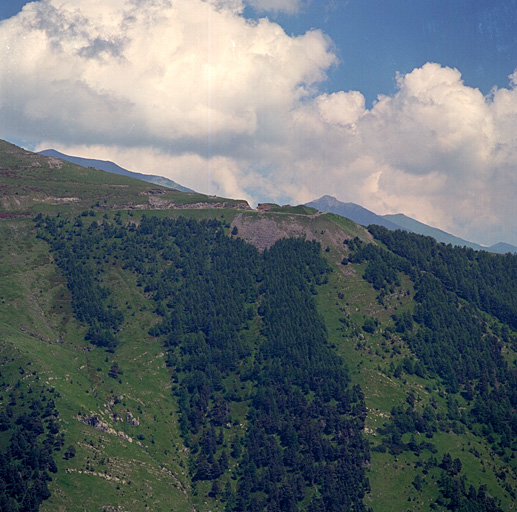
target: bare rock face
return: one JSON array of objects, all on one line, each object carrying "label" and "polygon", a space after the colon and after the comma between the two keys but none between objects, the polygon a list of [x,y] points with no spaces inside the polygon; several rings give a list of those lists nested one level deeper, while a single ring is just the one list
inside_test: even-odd
[{"label": "bare rock face", "polygon": [[81,422],[98,430],[104,432],[109,432],[110,427],[107,423],[102,421],[97,415],[94,414],[90,416],[81,416],[78,418]]},{"label": "bare rock face", "polygon": [[216,201],[212,202],[208,201],[204,202],[204,201],[193,203],[177,203],[172,199],[158,197],[154,191],[151,194],[147,193],[144,195],[149,195],[149,204],[151,208],[162,209],[227,209],[250,210],[252,209],[246,201]]},{"label": "bare rock face", "polygon": [[137,417],[136,419],[130,411],[127,411],[126,420],[127,423],[132,425],[135,426],[139,426],[140,422],[139,421]]},{"label": "bare rock face", "polygon": [[[132,444],[133,440],[129,435],[121,431],[118,431],[113,428],[106,422],[102,420],[99,416],[95,414],[88,415],[81,415],[77,416],[78,420],[86,425],[108,434],[116,436]],[[137,442],[138,444],[142,443]]]},{"label": "bare rock face", "polygon": [[261,251],[272,246],[278,239],[293,237],[303,237],[307,240],[311,240],[316,239],[313,232],[308,225],[301,224],[296,216],[286,215],[271,217],[264,215],[249,217],[242,214],[237,214],[234,219],[231,225],[232,228],[237,227],[239,237],[254,245]]}]

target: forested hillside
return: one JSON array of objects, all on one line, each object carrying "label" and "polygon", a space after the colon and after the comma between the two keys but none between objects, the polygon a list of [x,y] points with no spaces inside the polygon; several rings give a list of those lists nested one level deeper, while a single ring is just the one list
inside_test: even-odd
[{"label": "forested hillside", "polygon": [[[227,238],[219,221],[198,222],[181,218],[177,220],[142,217],[141,222],[120,226],[108,222],[84,221],[82,217],[66,221],[39,217],[40,236],[50,243],[55,260],[67,278],[76,317],[88,325],[86,340],[115,354],[119,343],[117,336],[125,317],[113,303],[103,278],[104,265],[119,265],[135,274],[137,283],[152,302],[159,320],[148,332],[165,348],[167,365],[172,369],[182,439],[190,452],[189,469],[193,484],[210,482],[209,496],[225,500],[227,510],[342,510],[346,508],[365,510],[362,500],[368,487],[364,466],[368,460],[368,443],[363,439],[364,405],[360,391],[351,387],[345,365],[329,348],[325,326],[315,307],[313,295],[330,270],[317,243],[285,238],[262,254],[239,239]],[[230,479],[232,469],[237,481]]]},{"label": "forested hillside", "polygon": [[[246,511],[420,511],[497,512],[513,509],[516,496],[517,384],[516,380],[517,256],[490,254],[438,244],[431,238],[370,226],[370,232],[341,217],[304,208],[277,208],[272,211],[238,211],[239,204],[214,198],[205,206],[186,207],[193,198],[178,195],[163,209],[135,208],[135,200],[148,192],[127,180],[121,189],[109,180],[103,190],[107,200],[93,201],[92,181],[103,181],[98,170],[81,199],[81,170],[70,168],[77,206],[41,203],[41,190],[24,189],[23,212],[13,210],[0,221],[0,342],[2,367],[0,379],[0,510],[5,511]],[[11,146],[2,205],[16,205],[17,179],[46,175],[46,194],[63,168],[31,167],[32,157],[24,152],[16,168]]]},{"label": "forested hillside", "polygon": [[[371,226],[370,231],[394,253],[373,245],[366,245],[357,240],[350,242],[351,254],[343,263],[366,263],[363,277],[379,291],[378,300],[382,303],[386,294],[396,286],[401,273],[411,278],[415,292],[413,310],[392,315],[395,324],[391,329],[406,343],[412,354],[393,369],[393,375],[399,379],[405,374],[436,379],[445,386],[444,392],[447,402],[447,416],[441,418],[427,404],[419,412],[415,393],[411,391],[404,405],[392,408],[391,419],[380,431],[383,440],[374,449],[395,454],[407,450],[418,453],[437,450],[430,442],[417,443],[415,434],[431,439],[437,430],[470,433],[483,438],[504,461],[515,460],[517,421],[515,412],[517,404],[515,357],[517,338],[508,326],[512,326],[516,308],[515,300],[517,258],[511,255],[501,256],[438,244],[430,238],[398,231],[393,233],[379,226]],[[438,501],[452,510],[501,510],[483,486],[479,490],[467,485],[467,475],[459,476],[462,465],[460,458],[453,460],[447,452],[439,465],[446,473],[439,482],[443,499]],[[403,434],[411,434],[410,442],[406,444],[402,439]],[[438,460],[430,457],[427,465],[437,465]],[[516,492],[510,485],[506,487],[514,498]],[[499,476],[504,482],[508,474],[503,471]],[[414,486],[421,487],[422,479],[418,479]],[[482,310],[492,313],[493,317],[483,314]]]}]

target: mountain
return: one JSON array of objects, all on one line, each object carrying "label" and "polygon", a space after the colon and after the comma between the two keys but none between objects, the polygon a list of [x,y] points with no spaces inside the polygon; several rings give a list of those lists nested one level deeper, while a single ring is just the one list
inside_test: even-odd
[{"label": "mountain", "polygon": [[503,254],[510,253],[517,254],[517,247],[511,244],[510,244],[503,242],[499,242],[489,247],[484,249],[488,251],[489,252],[491,252],[499,254]]},{"label": "mountain", "polygon": [[404,229],[419,234],[432,237],[439,242],[460,247],[468,247],[477,250],[483,250],[488,252],[500,254],[513,253],[517,253],[517,247],[507,243],[500,242],[491,246],[484,246],[471,242],[467,241],[436,228],[427,225],[413,219],[402,214],[383,215],[383,217]]},{"label": "mountain", "polygon": [[436,228],[432,227],[408,217],[403,214],[389,214],[382,217],[386,219],[406,230],[419,234],[432,237],[439,242],[462,247],[464,246],[469,247],[475,250],[489,250],[491,249],[462,239]]},{"label": "mountain", "polygon": [[496,254],[517,253],[517,247],[503,242],[500,242],[491,246],[484,246],[471,242],[467,241],[436,228],[427,225],[413,219],[402,214],[389,214],[382,216],[386,219],[397,225],[402,229],[405,229],[411,232],[432,237],[439,242],[446,244],[450,244],[454,246],[471,248],[475,250],[481,250]]},{"label": "mountain", "polygon": [[88,168],[94,168],[108,172],[133,178],[181,191],[194,193],[194,191],[176,183],[176,182],[160,176],[144,174],[127,170],[110,161],[106,161],[72,156],[61,153],[53,149],[39,151],[39,154],[60,159]]},{"label": "mountain", "polygon": [[7,218],[30,217],[37,214],[78,213],[94,209],[98,211],[118,209],[136,210],[148,210],[226,208],[251,209],[246,201],[220,198],[196,193],[187,193],[153,184],[137,179],[106,172],[95,168],[86,168],[55,157],[50,157],[24,150],[4,141],[0,141],[0,185],[2,192],[0,199],[0,217]]},{"label": "mountain", "polygon": [[36,154],[0,142],[0,511],[78,512],[84,510],[237,512],[262,510],[314,512],[428,510],[499,512],[512,509],[517,493],[517,375],[517,258],[436,243],[432,238],[379,226],[368,229],[334,213],[319,213],[308,207],[267,205],[254,211],[243,201],[184,193]]},{"label": "mountain", "polygon": [[305,204],[324,212],[331,212],[349,218],[358,224],[366,226],[371,225],[379,225],[391,230],[401,229],[418,234],[432,237],[439,242],[460,247],[467,247],[477,250],[482,250],[493,253],[504,254],[508,252],[513,253],[517,253],[517,247],[506,243],[501,242],[488,247],[467,241],[436,228],[432,227],[408,217],[403,214],[390,214],[380,216],[354,203],[344,203],[329,195],[326,195],[321,198]]},{"label": "mountain", "polygon": [[373,224],[380,225],[392,230],[401,229],[401,226],[396,224],[390,220],[376,214],[355,203],[344,203],[329,195],[326,195],[316,200],[306,203],[306,206],[312,207],[322,212],[329,212],[337,214],[350,219],[359,224],[365,226]]}]

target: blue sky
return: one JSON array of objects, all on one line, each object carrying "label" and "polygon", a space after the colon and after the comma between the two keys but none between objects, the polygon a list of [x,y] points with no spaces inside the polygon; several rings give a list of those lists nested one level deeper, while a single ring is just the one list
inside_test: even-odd
[{"label": "blue sky", "polygon": [[[370,105],[381,94],[392,94],[396,87],[395,72],[406,73],[428,62],[437,62],[443,65],[460,69],[466,84],[478,88],[486,95],[494,85],[501,87],[507,86],[509,75],[515,70],[517,55],[517,0],[321,0],[302,3],[298,12],[266,11],[247,6],[243,15],[251,19],[267,15],[282,26],[288,34],[300,35],[311,29],[322,29],[335,43],[340,63],[329,71],[329,79],[324,88],[329,92],[344,90],[360,90]],[[0,5],[0,20],[14,16],[29,2],[25,0],[4,0]]]},{"label": "blue sky", "polygon": [[163,175],[200,192],[246,198],[253,204],[265,201],[301,203],[329,194],[343,201],[356,202],[380,214],[400,212],[461,237],[487,245],[503,240],[517,245],[517,17],[517,0],[173,0],[43,0],[26,5],[22,0],[9,0],[0,6],[0,137],[35,151],[50,148],[79,156],[112,160],[131,170]]},{"label": "blue sky", "polygon": [[[329,91],[346,90],[360,90],[371,105],[379,94],[392,94],[396,87],[395,72],[406,73],[428,62],[437,62],[443,65],[459,69],[466,84],[480,89],[484,94],[488,94],[493,86],[507,86],[508,77],[515,69],[517,53],[517,0],[344,0],[324,1],[312,1],[295,14],[276,13],[271,15],[288,33],[301,34],[312,28],[320,28],[331,37],[336,45],[340,63],[329,74],[329,81],[326,87]],[[247,9],[250,17],[261,15],[253,9]]]},{"label": "blue sky", "polygon": [[0,19],[4,19],[13,16],[18,13],[27,2],[23,0],[8,0],[0,3]]}]

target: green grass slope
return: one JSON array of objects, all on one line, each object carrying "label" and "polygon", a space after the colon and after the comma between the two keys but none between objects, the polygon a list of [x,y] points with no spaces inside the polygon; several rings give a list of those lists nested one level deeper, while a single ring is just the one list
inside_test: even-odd
[{"label": "green grass slope", "polygon": [[217,207],[244,209],[249,209],[246,201],[226,199],[194,193],[186,193],[95,169],[82,167],[53,157],[48,157],[27,151],[7,142],[0,140],[0,217],[6,218],[29,217],[37,213],[50,214],[79,212],[89,209],[105,210],[112,209],[172,209],[190,207],[198,208]]},{"label": "green grass slope", "polygon": [[[502,451],[477,432],[464,427],[455,421],[469,405],[460,393],[449,393],[440,379],[427,375],[423,377],[397,370],[408,360],[416,360],[409,346],[395,331],[392,315],[412,310],[414,306],[414,289],[410,280],[402,276],[400,285],[384,298],[383,304],[379,304],[377,292],[361,277],[364,267],[349,264],[333,274],[319,292],[318,301],[329,331],[329,338],[352,370],[352,380],[361,386],[368,412],[365,429],[372,448],[369,472],[371,491],[366,500],[375,512],[387,512],[395,510],[427,511],[432,510],[448,510],[445,506],[437,506],[441,497],[438,483],[443,477],[438,467],[445,453],[461,460],[463,477],[476,488],[486,485],[490,494],[500,500],[502,510],[512,510],[517,490],[515,457],[511,451]],[[381,451],[375,450],[390,434],[384,434],[385,426],[391,424],[393,407],[408,408],[408,398],[415,396],[415,410],[420,411],[430,407],[439,419],[439,428],[429,439],[421,433],[415,433],[416,443],[431,442],[432,449]],[[370,317],[378,323],[371,334],[362,328]],[[411,442],[411,434],[403,434],[401,442],[407,444]],[[509,349],[512,365],[516,358],[515,350]],[[414,486],[417,475],[420,484]]]},{"label": "green grass slope", "polygon": [[[52,486],[52,497],[44,503],[42,510],[81,510],[85,503],[89,510],[101,510],[110,506],[128,510],[170,510],[170,504],[174,503],[175,510],[191,510],[186,486],[184,453],[179,449],[175,405],[170,393],[170,378],[160,346],[149,340],[147,330],[152,320],[146,313],[143,297],[130,291],[130,286],[114,273],[110,277],[117,294],[139,313],[139,320],[126,329],[124,346],[117,355],[121,374],[114,378],[108,375],[114,360],[101,350],[94,350],[84,339],[85,329],[74,320],[67,285],[51,260],[46,243],[35,238],[32,221],[3,221],[0,225],[2,240],[9,240],[1,248],[0,288],[1,294],[0,324],[2,353],[11,352],[14,357],[1,369],[6,391],[20,379],[20,365],[35,371],[40,382],[53,391],[59,412],[60,428],[68,445],[75,446],[76,456],[66,461],[63,449],[56,453],[58,472]],[[86,423],[94,417],[98,419],[97,429]],[[2,406],[6,406],[7,395],[3,395]]]},{"label": "green grass slope", "polygon": [[[181,344],[172,352],[165,339],[149,334],[162,318],[157,312],[154,291],[109,251],[84,254],[86,264],[100,270],[95,279],[109,291],[109,308],[124,313],[116,334],[120,344],[110,352],[85,340],[89,325],[78,320],[68,281],[48,243],[38,237],[34,217],[41,212],[69,225],[71,244],[72,232],[109,224],[130,234],[143,222],[144,215],[163,219],[183,217],[198,221],[216,219],[228,237],[241,238],[264,251],[284,237],[318,241],[332,271],[312,287],[318,311],[325,323],[329,348],[346,363],[352,386],[360,386],[366,408],[363,434],[371,445],[367,474],[371,488],[362,501],[375,512],[446,510],[512,510],[517,492],[515,447],[503,445],[501,435],[488,424],[475,423],[470,416],[474,403],[462,383],[455,389],[436,372],[416,370],[420,361],[412,344],[419,324],[402,329],[401,320],[414,316],[418,303],[418,274],[397,270],[388,285],[373,286],[370,260],[353,256],[375,239],[363,228],[335,214],[319,214],[307,208],[276,208],[272,211],[246,211],[242,202],[162,190],[133,180],[48,159],[0,141],[0,343],[2,363],[0,379],[0,417],[10,411],[13,420],[29,410],[32,396],[55,403],[56,415],[43,418],[43,429],[34,443],[51,449],[57,472],[48,469],[50,497],[42,502],[41,511],[146,511],[228,510],[230,506],[222,490],[214,494],[209,481],[193,478],[193,450],[200,447],[194,435],[185,441],[177,389],[182,381],[170,359],[184,357]],[[244,438],[253,425],[248,416],[253,397],[253,372],[261,357],[254,347],[240,369],[224,381],[233,422],[223,433],[223,446],[229,450],[236,438]],[[476,309],[475,314],[486,325],[483,337],[498,339],[501,355],[510,369],[515,368],[515,333],[486,312]],[[264,296],[259,294],[248,306],[251,320],[240,333],[247,347],[259,343],[263,336],[264,314],[259,314]],[[239,487],[242,477],[232,455],[225,480],[234,492]],[[428,430],[396,427],[409,418],[427,417]],[[0,428],[0,453],[7,448],[14,431],[12,427]],[[471,501],[462,503],[456,485],[474,489]],[[160,267],[145,261],[147,272],[165,270],[174,256]],[[504,385],[496,380],[487,385],[492,393]],[[121,244],[120,232],[109,244]],[[463,298],[458,309],[466,310],[468,303]],[[476,390],[482,384],[476,380],[471,383]],[[300,500],[298,508],[309,506]]]}]

